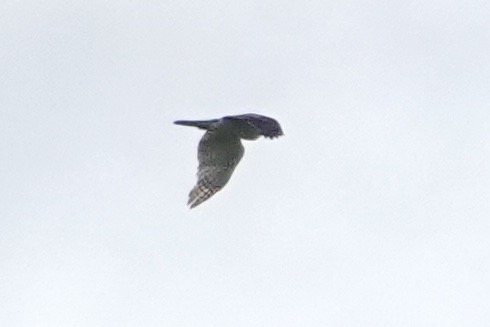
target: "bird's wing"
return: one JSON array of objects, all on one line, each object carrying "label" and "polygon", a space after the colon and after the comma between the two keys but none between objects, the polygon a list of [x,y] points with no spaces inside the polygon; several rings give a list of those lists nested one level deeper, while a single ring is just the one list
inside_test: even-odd
[{"label": "bird's wing", "polygon": [[238,136],[227,133],[223,133],[219,130],[207,131],[199,143],[198,154],[199,165],[197,174],[198,180],[196,185],[191,191],[189,195],[188,205],[193,208],[208,199],[224,187],[229,180],[235,168],[241,159],[244,153],[244,149]]}]

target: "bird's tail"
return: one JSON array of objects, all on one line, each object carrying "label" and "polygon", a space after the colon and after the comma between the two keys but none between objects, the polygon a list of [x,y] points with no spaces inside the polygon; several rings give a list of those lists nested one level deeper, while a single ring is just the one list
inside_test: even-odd
[{"label": "bird's tail", "polygon": [[218,186],[212,187],[206,187],[208,186],[198,184],[193,188],[189,194],[189,199],[187,204],[189,205],[191,209],[197,206],[208,199],[221,189],[223,187],[216,187]]},{"label": "bird's tail", "polygon": [[210,120],[180,120],[174,121],[174,124],[186,126],[190,126],[200,128],[198,129],[203,129],[208,130],[212,124],[213,124],[219,121],[218,119],[214,119]]}]

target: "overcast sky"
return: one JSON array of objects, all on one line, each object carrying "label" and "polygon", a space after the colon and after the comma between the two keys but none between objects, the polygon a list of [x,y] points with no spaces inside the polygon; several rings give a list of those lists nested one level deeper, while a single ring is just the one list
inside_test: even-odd
[{"label": "overcast sky", "polygon": [[[490,6],[488,1],[326,1],[6,1],[0,4],[0,326],[316,326],[490,326]],[[203,131],[172,124],[175,119],[203,119],[253,112],[275,117],[282,125],[285,137],[245,142],[246,154],[226,188],[194,210],[186,208],[187,196],[195,181],[197,144]]]}]

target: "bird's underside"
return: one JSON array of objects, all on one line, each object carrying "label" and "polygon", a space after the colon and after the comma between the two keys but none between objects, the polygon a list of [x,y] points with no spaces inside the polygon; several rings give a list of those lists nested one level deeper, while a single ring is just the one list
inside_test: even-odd
[{"label": "bird's underside", "polygon": [[234,170],[243,156],[244,149],[240,139],[254,140],[261,136],[272,138],[284,135],[280,126],[274,119],[268,117],[255,114],[244,114],[246,115],[228,116],[218,119],[195,121],[175,121],[175,124],[187,126],[191,126],[206,130],[206,132],[199,142],[198,151],[198,159],[199,163],[197,175],[198,180],[195,186],[189,194],[188,205],[193,208],[205,201],[223,188],[231,177]]}]

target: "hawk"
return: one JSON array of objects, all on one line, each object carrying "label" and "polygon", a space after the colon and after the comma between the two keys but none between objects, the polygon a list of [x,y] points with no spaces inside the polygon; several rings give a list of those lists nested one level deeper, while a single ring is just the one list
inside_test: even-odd
[{"label": "hawk", "polygon": [[199,143],[198,150],[198,162],[197,183],[189,194],[188,204],[192,209],[208,199],[223,188],[229,180],[234,170],[244,154],[244,148],[241,142],[242,139],[249,140],[255,140],[261,136],[271,139],[283,135],[282,129],[277,121],[268,117],[256,114],[242,114],[244,115],[226,116],[219,119],[188,121],[189,120],[180,120],[173,122],[178,125],[191,126],[206,130]]}]

